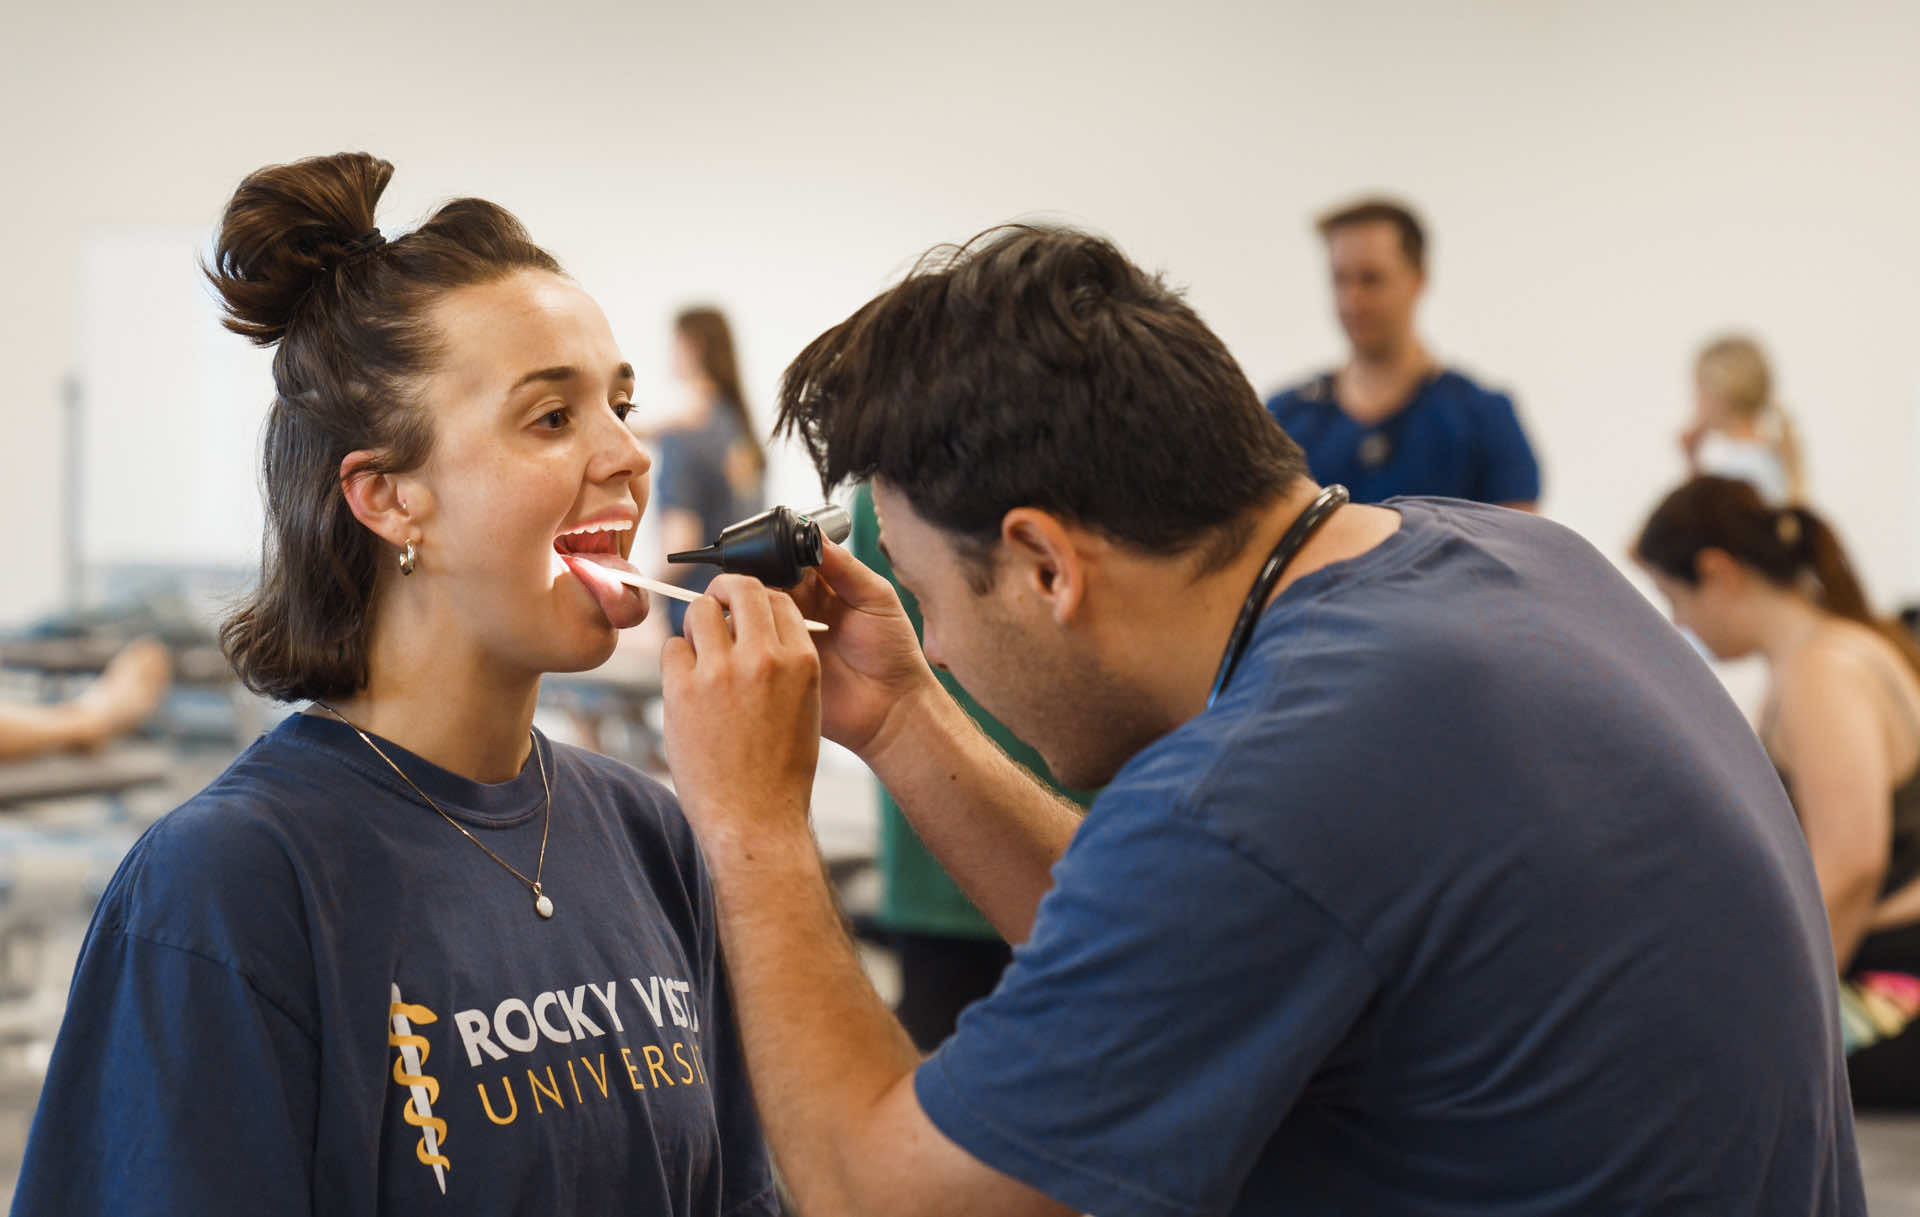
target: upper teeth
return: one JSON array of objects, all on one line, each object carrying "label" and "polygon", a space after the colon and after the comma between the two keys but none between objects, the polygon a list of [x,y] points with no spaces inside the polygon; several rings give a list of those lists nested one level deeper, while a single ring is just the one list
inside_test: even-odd
[{"label": "upper teeth", "polygon": [[634,527],[631,521],[621,520],[616,520],[599,523],[584,525],[561,534],[565,536],[601,532],[617,532],[630,530]]}]

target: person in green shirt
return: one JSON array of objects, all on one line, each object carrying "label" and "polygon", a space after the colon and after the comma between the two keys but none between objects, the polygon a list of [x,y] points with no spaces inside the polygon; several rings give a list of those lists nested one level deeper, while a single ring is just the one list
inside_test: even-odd
[{"label": "person in green shirt", "polygon": [[[927,850],[888,792],[880,786],[878,867],[882,880],[882,898],[875,920],[892,937],[901,969],[901,997],[895,1012],[920,1050],[931,1051],[951,1034],[962,1009],[991,992],[1011,957],[1011,949]],[[936,670],[937,679],[981,728],[1009,757],[1060,793],[1086,807],[1096,792],[1070,790],[1056,782],[1039,755],[977,704],[948,672]],[[848,547],[858,560],[893,583],[918,635],[923,629],[917,605],[893,577],[892,567],[879,545],[879,529],[869,487],[861,485],[854,500]]]}]

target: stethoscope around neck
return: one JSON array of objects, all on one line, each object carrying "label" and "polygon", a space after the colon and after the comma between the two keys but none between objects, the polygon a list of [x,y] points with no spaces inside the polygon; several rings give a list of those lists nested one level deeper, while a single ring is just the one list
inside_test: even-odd
[{"label": "stethoscope around neck", "polygon": [[1265,605],[1279,579],[1295,556],[1337,509],[1350,501],[1350,494],[1343,485],[1328,485],[1293,522],[1270,553],[1253,583],[1231,632],[1206,703],[1209,709],[1229,683],[1251,639]]}]

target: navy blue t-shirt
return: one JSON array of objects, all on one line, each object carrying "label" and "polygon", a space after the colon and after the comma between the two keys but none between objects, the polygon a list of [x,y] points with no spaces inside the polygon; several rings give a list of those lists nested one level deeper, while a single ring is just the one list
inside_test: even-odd
[{"label": "navy blue t-shirt", "polygon": [[1404,408],[1375,425],[1363,426],[1345,413],[1335,399],[1333,374],[1327,374],[1273,396],[1266,407],[1306,454],[1311,476],[1321,484],[1345,484],[1357,502],[1370,503],[1405,495],[1449,497],[1496,504],[1535,503],[1541,496],[1540,470],[1510,397],[1483,388],[1459,372],[1447,370],[1424,381]]},{"label": "navy blue t-shirt", "polygon": [[[530,890],[434,813],[346,726],[298,714],[255,743],[218,780],[145,833],[110,884],[88,934],[28,1145],[12,1212],[21,1215],[247,1214],[251,1217],[637,1212],[708,1217],[769,1217],[779,1210],[729,1011],[710,890],[691,833],[671,795],[628,767],[539,737],[552,789],[552,819],[542,881],[556,912],[539,919]],[[540,850],[545,801],[537,761],[497,786],[470,782],[382,741],[413,781],[492,850],[531,876]]]},{"label": "navy blue t-shirt", "polygon": [[1098,798],[1055,870],[1033,932],[996,991],[916,1073],[916,1093],[935,1125],[981,1161],[1100,1217],[1309,1214],[1684,1214],[1852,1217],[1864,1211],[1837,1021],[1834,959],[1809,855],[1780,783],[1742,716],[1692,649],[1598,553],[1566,529],[1519,512],[1454,502],[1399,500],[1400,528],[1371,552],[1302,577],[1267,608],[1240,669],[1218,703],[1137,754]]}]

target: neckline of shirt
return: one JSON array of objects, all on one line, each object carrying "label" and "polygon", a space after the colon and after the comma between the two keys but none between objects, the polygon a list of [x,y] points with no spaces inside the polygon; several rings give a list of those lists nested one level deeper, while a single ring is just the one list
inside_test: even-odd
[{"label": "neckline of shirt", "polygon": [[[326,753],[366,780],[420,805],[422,792],[451,818],[487,828],[513,828],[544,813],[546,798],[538,760],[530,753],[517,776],[500,783],[483,783],[453,773],[372,732],[366,733],[420,790],[417,794],[346,724],[319,714],[294,713],[271,734],[297,747]],[[535,729],[535,744],[546,762],[548,783],[558,783],[557,759],[551,742]],[[422,804],[421,810],[431,815],[432,809]]]}]

